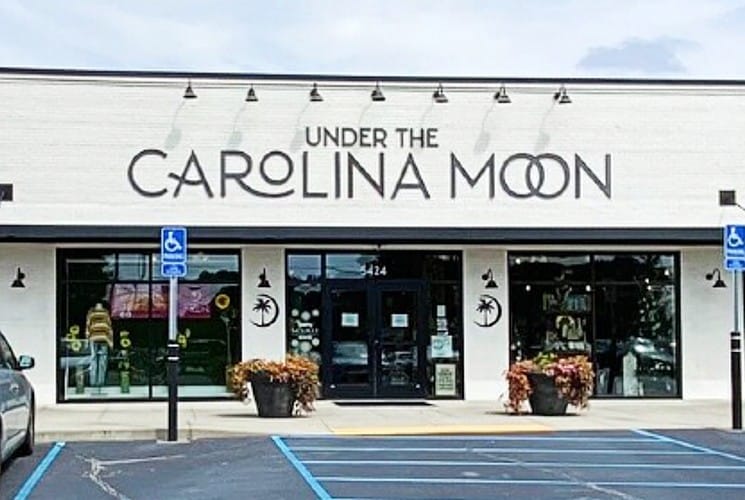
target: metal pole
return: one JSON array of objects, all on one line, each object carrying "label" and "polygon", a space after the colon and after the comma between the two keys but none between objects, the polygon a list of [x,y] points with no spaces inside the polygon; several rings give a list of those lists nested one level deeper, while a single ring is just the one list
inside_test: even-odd
[{"label": "metal pole", "polygon": [[732,429],[737,430],[742,430],[742,388],[741,359],[742,334],[740,330],[739,317],[739,289],[740,285],[739,280],[740,271],[733,271],[734,323],[734,329],[731,333],[730,343],[731,359],[731,371]]},{"label": "metal pole", "polygon": [[179,345],[176,340],[178,307],[178,277],[171,276],[169,282],[169,313],[168,330],[167,361],[168,403],[168,441],[177,441],[178,435],[177,420],[178,381],[179,359]]}]

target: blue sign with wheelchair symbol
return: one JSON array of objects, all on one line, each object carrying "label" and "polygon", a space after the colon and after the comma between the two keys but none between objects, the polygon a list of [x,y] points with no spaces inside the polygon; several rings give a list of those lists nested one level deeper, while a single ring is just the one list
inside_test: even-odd
[{"label": "blue sign with wheelchair symbol", "polygon": [[187,272],[187,230],[183,227],[162,227],[161,232],[161,274],[164,276],[185,276]]},{"label": "blue sign with wheelchair symbol", "polygon": [[724,229],[723,241],[724,245],[724,266],[728,270],[742,271],[745,267],[745,226],[741,225],[727,225]]}]

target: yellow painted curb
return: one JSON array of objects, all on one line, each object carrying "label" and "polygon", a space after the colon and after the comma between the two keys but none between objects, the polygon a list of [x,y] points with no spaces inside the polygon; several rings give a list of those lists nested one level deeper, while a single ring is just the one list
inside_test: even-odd
[{"label": "yellow painted curb", "polygon": [[418,426],[375,427],[341,428],[332,429],[333,434],[343,436],[418,435],[447,435],[525,433],[532,432],[548,432],[554,430],[550,426],[538,424],[505,424],[499,425],[486,424],[482,425],[440,425]]}]

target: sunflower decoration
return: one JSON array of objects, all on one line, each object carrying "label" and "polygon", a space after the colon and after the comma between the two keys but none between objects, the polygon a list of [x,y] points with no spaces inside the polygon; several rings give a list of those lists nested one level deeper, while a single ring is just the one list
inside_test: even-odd
[{"label": "sunflower decoration", "polygon": [[176,340],[179,345],[181,349],[186,349],[188,345],[188,340],[191,336],[191,332],[189,328],[186,328],[184,332],[185,333],[177,333],[177,337]]},{"label": "sunflower decoration", "polygon": [[221,293],[216,296],[214,300],[216,307],[222,311],[226,310],[230,305],[230,298],[226,293]]},{"label": "sunflower decoration", "polygon": [[129,337],[129,332],[127,331],[122,331],[121,334],[120,342],[120,346],[124,349],[129,349],[132,345],[131,339]]},{"label": "sunflower decoration", "polygon": [[65,339],[68,344],[69,349],[75,352],[79,352],[82,347],[82,343],[78,336],[80,333],[80,327],[77,325],[72,325],[69,329],[67,334],[65,335]]}]

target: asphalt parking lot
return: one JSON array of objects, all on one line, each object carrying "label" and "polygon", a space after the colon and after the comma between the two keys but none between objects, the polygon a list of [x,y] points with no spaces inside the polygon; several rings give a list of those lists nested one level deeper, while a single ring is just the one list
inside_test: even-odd
[{"label": "asphalt parking lot", "polygon": [[745,497],[745,434],[714,430],[690,430],[682,431],[620,431],[566,432],[489,436],[345,437],[258,437],[235,439],[208,439],[176,444],[146,442],[66,443],[34,484],[29,490],[29,484],[56,446],[44,446],[32,458],[13,461],[4,471],[0,484],[0,499],[47,498],[166,498],[349,499],[353,498],[404,499],[425,498],[429,499],[533,497],[546,498],[739,499]]}]

